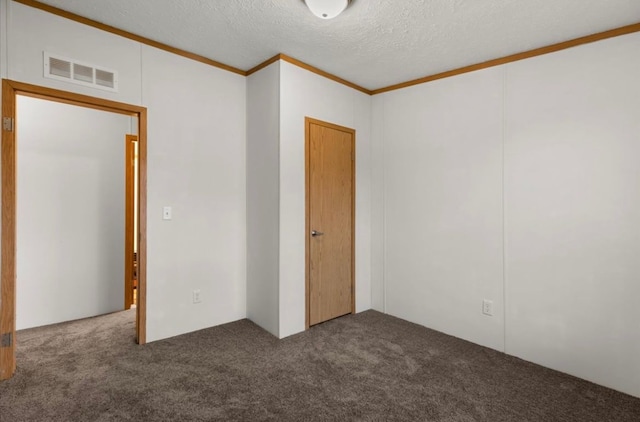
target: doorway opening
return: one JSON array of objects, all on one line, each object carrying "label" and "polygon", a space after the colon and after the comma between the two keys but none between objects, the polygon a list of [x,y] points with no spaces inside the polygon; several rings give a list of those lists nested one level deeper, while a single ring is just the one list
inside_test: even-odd
[{"label": "doorway opening", "polygon": [[355,130],[307,117],[305,121],[306,185],[306,328],[319,323],[351,313],[355,313]]},{"label": "doorway opening", "polygon": [[136,322],[136,339],[139,344],[146,343],[146,124],[146,109],[142,107],[8,80],[2,80],[2,169],[1,178],[2,182],[1,261],[2,266],[0,284],[0,380],[10,378],[16,371],[15,342],[16,320],[16,253],[17,223],[20,217],[17,213],[16,192],[16,183],[18,168],[17,153],[17,144],[20,140],[16,130],[19,117],[16,112],[17,96],[31,97],[61,103],[120,114],[136,118],[137,124],[138,165],[137,172],[137,228],[134,236],[137,240],[136,269],[137,291]]}]

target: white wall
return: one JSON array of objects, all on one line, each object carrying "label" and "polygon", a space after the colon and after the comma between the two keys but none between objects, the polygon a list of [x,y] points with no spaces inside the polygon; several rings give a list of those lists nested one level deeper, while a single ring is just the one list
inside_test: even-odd
[{"label": "white wall", "polygon": [[[7,31],[8,23],[7,4],[7,0],[0,0],[0,78],[6,78],[7,74]],[[1,92],[1,86],[0,88],[0,94]]]},{"label": "white wall", "polygon": [[305,327],[305,132],[304,124],[305,116],[356,129],[356,312],[371,308],[371,111],[371,97],[367,95],[283,61],[280,65],[280,241],[279,249],[280,271],[280,338],[303,331]]},{"label": "white wall", "polygon": [[17,145],[18,168],[17,179],[17,330],[103,314],[124,309],[124,142],[131,122],[128,116],[19,96],[17,106],[19,139]]},{"label": "white wall", "polygon": [[[9,0],[8,7],[8,78],[22,82],[133,104],[140,104],[141,69],[140,64],[140,43],[87,26]],[[119,83],[119,92],[116,93],[73,84],[43,77],[43,51],[86,63],[118,71]]]},{"label": "white wall", "polygon": [[[385,254],[384,269],[386,312],[495,349],[503,350],[502,197],[502,96],[503,68],[492,68],[485,70],[389,93],[382,97],[384,113],[374,117],[374,121],[382,120],[384,143],[384,212]],[[488,317],[481,313],[483,298],[494,301],[494,317]]]},{"label": "white wall", "polygon": [[247,78],[247,317],[274,335],[279,337],[279,246],[279,180],[280,64],[279,60]]},{"label": "white wall", "polygon": [[[151,339],[163,338],[244,318],[246,314],[246,147],[246,86],[244,77],[150,47],[142,45],[142,103],[148,107],[149,130],[148,159],[148,320],[147,336]],[[173,206],[173,218],[170,222],[162,220],[162,206]],[[200,289],[202,302],[193,305],[192,292]]]},{"label": "white wall", "polygon": [[[10,79],[148,107],[148,267],[147,340],[151,341],[243,318],[246,314],[246,208],[245,203],[246,81],[244,77],[148,47],[120,37],[13,2],[8,2],[7,75]],[[119,71],[119,93],[114,93],[44,78],[42,68],[43,50]],[[168,222],[160,220],[163,205],[173,206],[174,219]],[[193,289],[201,289],[202,304],[192,305]]]},{"label": "white wall", "polygon": [[[384,259],[384,295],[375,294],[377,304],[386,300],[386,312],[636,396],[640,396],[640,282],[640,175],[638,163],[640,152],[640,71],[640,34],[632,34],[498,67],[383,94],[374,98],[374,163],[384,162],[383,169],[375,172],[374,230],[385,229],[384,242],[374,237],[374,262]],[[494,299],[494,317],[481,315],[481,299]]]},{"label": "white wall", "polygon": [[384,283],[384,169],[384,96],[378,95],[372,97],[371,104],[371,308],[381,312],[385,312]]},{"label": "white wall", "polygon": [[515,355],[640,397],[640,78],[640,34],[632,34],[508,65],[506,83],[505,180],[507,243],[507,352]]}]

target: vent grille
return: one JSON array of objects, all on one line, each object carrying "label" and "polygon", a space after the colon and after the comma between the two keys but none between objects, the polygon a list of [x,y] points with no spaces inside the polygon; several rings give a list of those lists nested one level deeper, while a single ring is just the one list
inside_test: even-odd
[{"label": "vent grille", "polygon": [[110,91],[117,92],[118,88],[118,83],[117,72],[93,65],[79,62],[75,60],[53,55],[46,52],[44,54],[44,77],[54,79],[66,81],[72,83]]},{"label": "vent grille", "polygon": [[95,83],[101,86],[110,88],[114,88],[115,84],[115,77],[114,73],[98,69],[95,70],[96,78]]},{"label": "vent grille", "polygon": [[95,70],[91,67],[78,64],[74,64],[73,69],[74,79],[78,81],[88,82],[89,84],[94,82],[93,72]]},{"label": "vent grille", "polygon": [[49,60],[50,70],[50,74],[61,77],[66,78],[71,78],[71,64],[70,62],[50,57]]}]

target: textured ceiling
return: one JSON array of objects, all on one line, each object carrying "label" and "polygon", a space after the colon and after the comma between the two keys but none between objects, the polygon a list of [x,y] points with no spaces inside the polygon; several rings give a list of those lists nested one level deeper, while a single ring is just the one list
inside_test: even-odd
[{"label": "textured ceiling", "polygon": [[366,88],[374,89],[622,26],[640,22],[640,0],[355,0],[343,14],[332,20],[321,20],[312,15],[301,0],[41,0],[41,2],[241,69],[247,70],[279,53],[283,53]]}]

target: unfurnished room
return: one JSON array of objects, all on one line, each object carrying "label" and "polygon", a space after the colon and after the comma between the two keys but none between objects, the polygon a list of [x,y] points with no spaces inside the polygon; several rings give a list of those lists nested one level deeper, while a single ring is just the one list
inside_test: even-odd
[{"label": "unfurnished room", "polygon": [[2,107],[0,255],[0,421],[268,421],[639,422],[640,414],[640,0],[106,0],[0,0],[0,67]]}]

